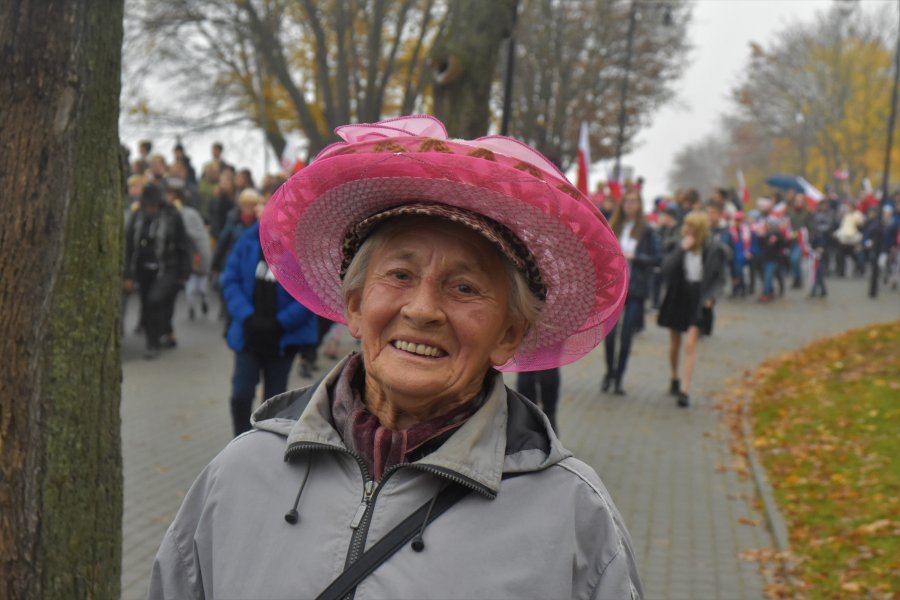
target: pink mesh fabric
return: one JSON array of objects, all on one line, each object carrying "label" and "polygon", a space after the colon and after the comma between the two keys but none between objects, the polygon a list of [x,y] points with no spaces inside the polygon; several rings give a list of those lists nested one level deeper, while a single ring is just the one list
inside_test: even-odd
[{"label": "pink mesh fabric", "polygon": [[261,224],[261,243],[270,268],[287,291],[315,313],[345,323],[339,280],[343,240],[349,227],[376,212],[408,202],[440,202],[477,212],[504,224],[528,246],[538,264],[548,294],[540,322],[528,333],[515,357],[498,369],[505,371],[541,370],[574,362],[598,345],[619,318],[627,290],[627,266],[618,242],[599,211],[564,179],[551,163],[525,145],[514,140],[498,143],[498,136],[483,139],[491,144],[447,140],[438,120],[414,116],[416,131],[426,131],[433,137],[409,136],[397,119],[379,124],[373,131],[360,124],[337,130],[358,142],[329,146],[313,163],[293,176],[266,205]]}]

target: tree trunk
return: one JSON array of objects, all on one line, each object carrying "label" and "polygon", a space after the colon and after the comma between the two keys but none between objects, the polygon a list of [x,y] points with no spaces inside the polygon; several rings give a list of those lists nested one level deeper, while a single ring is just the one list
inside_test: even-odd
[{"label": "tree trunk", "polygon": [[118,598],[120,589],[122,493],[119,403],[121,382],[119,308],[123,206],[121,195],[118,129],[123,0],[7,0],[0,7],[0,186],[5,200],[0,216],[0,505],[0,599]]},{"label": "tree trunk", "polygon": [[489,122],[489,97],[502,42],[511,34],[514,25],[517,0],[454,0],[450,5],[449,24],[444,34],[437,40],[432,54],[434,75],[434,114],[444,122],[451,136],[469,139],[486,135]]}]

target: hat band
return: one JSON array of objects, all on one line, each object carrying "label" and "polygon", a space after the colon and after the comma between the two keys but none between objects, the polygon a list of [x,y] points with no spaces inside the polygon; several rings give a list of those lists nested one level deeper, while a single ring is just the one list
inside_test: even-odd
[{"label": "hat band", "polygon": [[515,267],[525,278],[530,291],[542,302],[546,300],[547,288],[543,283],[537,263],[525,244],[511,231],[503,225],[482,215],[450,205],[431,203],[413,203],[394,207],[374,214],[364,219],[350,228],[345,236],[342,249],[343,257],[340,273],[342,281],[354,257],[364,242],[378,225],[389,219],[400,216],[428,216],[442,218],[462,225],[480,234],[494,245]]}]

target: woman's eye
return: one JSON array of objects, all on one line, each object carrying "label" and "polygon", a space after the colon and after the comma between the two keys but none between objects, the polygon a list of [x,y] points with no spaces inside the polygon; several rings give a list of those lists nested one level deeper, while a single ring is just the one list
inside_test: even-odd
[{"label": "woman's eye", "polygon": [[463,284],[458,284],[453,287],[459,293],[466,295],[472,295],[477,293],[477,290],[469,284],[461,283]]},{"label": "woman's eye", "polygon": [[410,279],[410,275],[404,271],[393,271],[388,274],[392,278],[399,281],[407,281]]}]

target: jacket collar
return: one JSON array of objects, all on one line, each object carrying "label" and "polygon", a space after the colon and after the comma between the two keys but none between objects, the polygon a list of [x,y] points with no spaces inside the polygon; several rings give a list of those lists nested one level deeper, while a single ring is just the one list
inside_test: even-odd
[{"label": "jacket collar", "polygon": [[[502,377],[497,374],[490,385],[486,403],[435,451],[409,465],[450,478],[461,478],[487,497],[494,497],[500,489],[501,478],[544,469],[571,455],[559,442],[542,411],[529,401],[504,386]],[[309,444],[328,446],[341,451],[348,450],[332,423],[329,390],[339,376],[347,358],[340,362],[319,382],[309,387],[284,393],[268,400],[254,413],[251,422],[255,428],[272,432],[287,437],[287,450]]]}]

